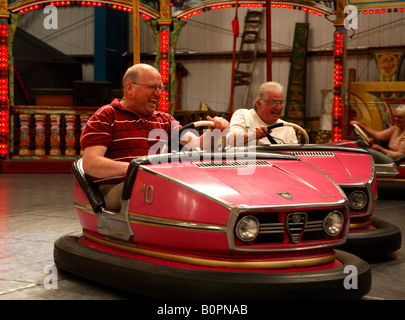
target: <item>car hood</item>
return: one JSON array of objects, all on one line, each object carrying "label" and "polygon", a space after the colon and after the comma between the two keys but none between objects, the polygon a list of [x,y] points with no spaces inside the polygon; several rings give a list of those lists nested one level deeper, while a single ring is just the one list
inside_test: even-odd
[{"label": "car hood", "polygon": [[365,153],[354,153],[338,151],[331,153],[319,153],[317,156],[310,152],[297,155],[299,159],[317,168],[329,176],[337,183],[340,185],[346,184],[359,183],[363,184],[370,181],[373,177],[374,173],[373,169],[374,167],[370,155]]},{"label": "car hood", "polygon": [[297,160],[277,160],[254,160],[254,165],[247,166],[243,162],[225,161],[213,162],[209,161],[203,162],[191,162],[155,164],[145,166],[145,170],[150,170],[168,180],[186,187],[206,196],[232,205],[245,206],[277,206],[321,204],[328,206],[339,201],[344,201],[345,197],[342,193],[340,188],[323,173],[305,162]]},{"label": "car hood", "polygon": [[273,145],[258,147],[255,148],[256,151],[265,152],[281,152],[285,154],[295,155],[302,161],[311,165],[325,173],[340,185],[351,184],[355,183],[360,184],[364,184],[373,180],[375,171],[374,163],[370,154],[366,151],[360,148],[346,147],[326,144],[326,145],[319,144],[311,145],[293,145]]}]

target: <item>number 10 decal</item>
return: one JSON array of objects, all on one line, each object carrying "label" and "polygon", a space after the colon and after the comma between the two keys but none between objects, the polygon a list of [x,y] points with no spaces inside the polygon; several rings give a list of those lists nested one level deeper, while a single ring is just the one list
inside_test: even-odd
[{"label": "number 10 decal", "polygon": [[142,201],[144,204],[146,200],[146,203],[150,204],[153,202],[154,196],[154,189],[152,185],[145,186],[147,185],[145,184],[144,184],[141,190],[143,194],[142,199]]}]

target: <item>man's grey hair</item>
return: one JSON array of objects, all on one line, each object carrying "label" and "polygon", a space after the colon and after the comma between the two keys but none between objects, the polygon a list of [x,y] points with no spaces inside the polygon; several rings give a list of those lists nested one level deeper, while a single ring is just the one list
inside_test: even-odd
[{"label": "man's grey hair", "polygon": [[268,81],[270,82],[266,82],[260,85],[255,94],[255,96],[253,104],[253,108],[256,108],[256,105],[257,101],[262,100],[266,98],[266,94],[268,91],[277,90],[282,92],[284,96],[284,88],[280,83],[273,81]]}]

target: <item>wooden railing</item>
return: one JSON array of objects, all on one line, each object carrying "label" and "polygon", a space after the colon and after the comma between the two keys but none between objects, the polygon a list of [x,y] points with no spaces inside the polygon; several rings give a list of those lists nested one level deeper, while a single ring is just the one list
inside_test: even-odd
[{"label": "wooden railing", "polygon": [[[82,153],[80,146],[80,135],[83,128],[90,116],[96,111],[98,107],[55,106],[18,105],[12,108],[13,126],[12,149],[11,158],[42,159],[65,159],[80,156]],[[214,111],[180,111],[175,113],[175,118],[184,125],[194,121],[205,119],[207,115],[228,117],[228,114],[221,114]]]},{"label": "wooden railing", "polygon": [[94,113],[97,108],[93,107],[39,106],[15,106],[12,108],[13,124],[13,147],[11,157],[48,158],[62,158],[80,156],[81,152],[79,140],[81,132],[89,117]]}]

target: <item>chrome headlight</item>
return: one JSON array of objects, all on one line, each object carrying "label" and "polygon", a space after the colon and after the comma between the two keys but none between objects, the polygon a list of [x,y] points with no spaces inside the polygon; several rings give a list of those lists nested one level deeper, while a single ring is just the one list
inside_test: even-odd
[{"label": "chrome headlight", "polygon": [[325,219],[324,218],[323,226],[324,230],[328,235],[333,237],[334,236],[338,235],[342,230],[344,226],[344,218],[342,213],[338,211],[334,211],[330,213],[329,213]]},{"label": "chrome headlight", "polygon": [[361,209],[366,205],[367,201],[367,196],[363,191],[359,191],[359,190],[351,193],[349,197],[349,203],[350,207],[356,210],[360,210]]},{"label": "chrome headlight", "polygon": [[236,234],[239,239],[245,242],[249,242],[255,239],[257,236],[259,232],[259,223],[257,219],[253,216],[249,215],[244,217],[237,223],[236,230]]}]

